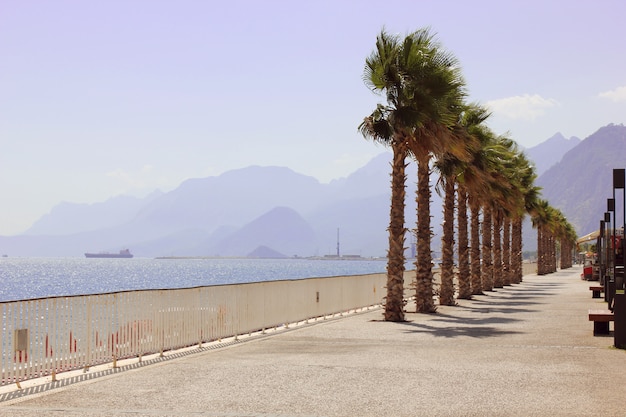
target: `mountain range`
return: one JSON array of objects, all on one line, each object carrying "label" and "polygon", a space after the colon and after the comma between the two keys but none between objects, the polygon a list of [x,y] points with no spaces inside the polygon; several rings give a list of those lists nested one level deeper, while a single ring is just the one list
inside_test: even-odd
[{"label": "mountain range", "polygon": [[[365,256],[385,256],[389,203],[389,153],[383,153],[349,176],[324,184],[313,178],[283,167],[264,167],[254,166],[230,171],[218,176],[188,180],[169,193],[155,192],[145,198],[117,197],[93,205],[61,203],[32,225],[30,229],[18,236],[0,237],[0,253],[16,256],[82,256],[84,252],[116,251],[129,247],[137,257],[167,256],[266,256],[279,257],[336,255],[337,240],[339,236],[341,254],[353,254]],[[407,216],[415,217],[415,202],[407,204]],[[415,168],[409,168],[409,175],[416,179]]]},{"label": "mountain range", "polygon": [[[564,154],[559,162],[555,164],[536,180],[536,184],[542,188],[542,195],[555,207],[560,209],[574,227],[578,235],[582,236],[598,229],[600,220],[604,218],[604,213],[607,209],[607,199],[613,197],[613,169],[626,167],[626,162],[623,157],[626,153],[626,126],[610,124],[600,129]],[[623,210],[624,190],[616,190],[616,211],[619,224],[623,222]]]},{"label": "mountain range", "polygon": [[562,156],[571,149],[577,146],[582,140],[576,137],[566,138],[560,133],[556,133],[555,135],[543,142],[525,151],[530,160],[534,163],[537,175],[539,176],[543,175],[546,171],[559,161]]},{"label": "mountain range", "polygon": [[[61,203],[32,225],[30,229],[18,236],[0,237],[0,253],[12,256],[83,256],[83,252],[116,251],[129,247],[139,257],[174,256],[225,256],[278,257],[337,255],[386,256],[390,195],[390,153],[384,152],[348,176],[325,184],[287,168],[253,166],[226,172],[218,176],[185,180],[175,189],[166,193],[156,191],[144,198],[120,196],[95,204]],[[543,187],[542,196],[565,214],[581,236],[595,229],[606,208],[606,198],[611,196],[611,169],[625,166],[620,157],[626,150],[626,128],[622,125],[607,125],[582,141],[557,134],[535,147],[525,150],[540,174],[536,184]],[[414,228],[416,208],[415,197],[416,164],[409,164],[407,171],[407,228]],[[433,192],[431,207],[434,249],[438,250],[441,219],[441,198]],[[527,230],[524,250],[534,250],[537,239]]]}]

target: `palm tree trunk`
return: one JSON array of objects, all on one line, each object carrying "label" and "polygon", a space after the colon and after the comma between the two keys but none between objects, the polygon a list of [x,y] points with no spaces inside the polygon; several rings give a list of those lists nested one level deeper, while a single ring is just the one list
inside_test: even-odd
[{"label": "palm tree trunk", "polygon": [[471,262],[470,267],[470,273],[471,295],[478,295],[483,293],[481,267],[480,227],[480,206],[475,197],[470,197],[471,226],[470,247]]},{"label": "palm tree trunk", "polygon": [[522,241],[523,217],[516,217],[513,222],[512,241],[512,251],[513,275],[513,283],[521,283],[523,278],[523,264]]},{"label": "palm tree trunk", "polygon": [[546,271],[545,262],[545,242],[544,229],[543,225],[539,224],[537,228],[538,243],[537,246],[538,247],[537,252],[537,271],[538,275],[546,275],[545,269]]},{"label": "palm tree trunk", "polygon": [[549,251],[550,249],[548,233],[545,226],[542,229],[542,275],[545,275],[549,273],[550,265],[550,255]]},{"label": "palm tree trunk", "polygon": [[467,206],[467,193],[465,189],[462,185],[459,185],[457,193],[458,207],[457,219],[458,229],[458,279],[459,291],[458,298],[463,299],[467,299],[471,298],[470,270],[469,259],[468,225]]},{"label": "palm tree trunk", "polygon": [[547,228],[545,226],[540,229],[542,230],[541,235],[541,240],[542,240],[541,244],[542,248],[541,253],[542,262],[541,263],[541,267],[542,275],[546,275],[550,269],[550,245]]},{"label": "palm tree trunk", "polygon": [[494,268],[493,279],[495,288],[503,288],[503,275],[502,252],[501,238],[502,226],[502,212],[499,210],[493,210],[493,244]]},{"label": "palm tree trunk", "polygon": [[549,273],[551,260],[550,259],[551,254],[550,253],[550,244],[549,240],[550,240],[548,233],[547,226],[542,227],[542,241],[543,239],[542,246],[543,247],[542,254],[543,261],[542,264],[542,274],[545,275]]},{"label": "palm tree trunk", "polygon": [[540,225],[538,225],[537,228],[537,274],[541,276],[542,269],[541,262],[542,250],[541,245],[542,241],[541,236]]},{"label": "palm tree trunk", "polygon": [[549,253],[548,262],[548,273],[550,274],[554,272],[555,253],[554,246],[554,238],[551,232],[548,238],[548,255]]},{"label": "palm tree trunk", "polygon": [[511,285],[512,281],[511,274],[511,219],[508,215],[504,218],[503,229],[503,244],[502,248],[503,270],[503,284],[507,286]]},{"label": "palm tree trunk", "polygon": [[443,217],[442,255],[441,278],[441,282],[439,294],[439,305],[454,305],[454,262],[453,258],[454,254],[454,210],[455,188],[455,181],[451,178],[445,178],[445,191]]},{"label": "palm tree trunk", "polygon": [[436,312],[436,307],[433,300],[434,293],[433,286],[430,216],[430,201],[431,193],[429,179],[430,170],[429,165],[429,157],[427,153],[426,155],[416,155],[418,164],[417,197],[417,247],[416,270],[416,311],[419,313],[432,313]]},{"label": "palm tree trunk", "polygon": [[548,262],[548,268],[547,272],[550,273],[554,272],[555,256],[554,240],[552,235],[550,231],[550,233],[548,239],[548,255],[549,253]]},{"label": "palm tree trunk", "polygon": [[492,209],[487,205],[483,207],[482,241],[482,265],[481,270],[483,291],[492,291],[493,287],[492,241]]},{"label": "palm tree trunk", "polygon": [[560,242],[561,242],[561,269],[566,269],[572,267],[571,256],[572,250],[572,246],[567,238],[562,238]]},{"label": "palm tree trunk", "polygon": [[384,320],[389,321],[399,322],[405,320],[404,311],[404,282],[405,260],[404,248],[405,238],[405,195],[406,173],[405,175],[407,148],[402,140],[394,149],[391,179],[392,183],[389,234],[389,242],[387,272],[387,292],[385,300]]}]

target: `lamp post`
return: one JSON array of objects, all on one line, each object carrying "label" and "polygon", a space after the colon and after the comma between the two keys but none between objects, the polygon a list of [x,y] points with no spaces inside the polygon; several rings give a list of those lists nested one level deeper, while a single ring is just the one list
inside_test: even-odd
[{"label": "lamp post", "polygon": [[[619,249],[618,248],[616,231],[617,225],[617,218],[614,217],[613,231],[614,231],[612,239],[613,239],[614,252],[616,255],[614,265],[615,270],[614,273],[614,278],[616,285],[616,289],[623,289],[624,271],[624,264],[623,243],[623,238],[620,238]],[[626,202],[625,181],[626,177],[625,173],[626,169],[613,169],[613,197],[615,200],[615,189],[622,189],[623,204],[622,205],[622,234],[624,229],[624,223],[626,216]]]},{"label": "lamp post", "polygon": [[[605,300],[609,306],[611,305],[615,286],[614,277],[615,268],[614,267],[614,247],[613,242],[614,230],[611,226],[611,218],[614,226],[615,220],[615,199],[610,197],[607,201],[607,212],[609,216],[607,243],[608,258],[607,275],[605,278]],[[613,196],[615,192],[613,189]]]},{"label": "lamp post", "polygon": [[[622,203],[622,225],[618,256],[615,261],[616,267],[614,281],[615,281],[612,293],[613,300],[609,300],[609,307],[614,313],[614,346],[622,349],[626,348],[626,296],[624,293],[624,268],[625,264],[624,249],[624,231],[626,227],[626,169],[613,169],[613,191],[615,196],[615,189],[621,189],[623,198]],[[617,237],[614,232],[614,245],[617,250]],[[618,221],[614,219],[615,225]],[[619,263],[619,271],[617,268]]]},{"label": "lamp post", "polygon": [[[609,280],[613,281],[614,273],[614,252],[613,237],[615,233],[614,229],[615,217],[615,199],[610,197],[607,201],[607,211],[609,215],[609,232],[607,249],[611,248],[609,251],[608,262]],[[612,230],[611,226],[611,214],[612,212],[613,228]],[[613,194],[615,192],[613,189]]]},{"label": "lamp post", "polygon": [[604,286],[605,302],[607,297],[607,272],[609,268],[609,243],[610,223],[611,217],[608,211],[604,213],[604,222],[605,230],[602,231],[604,238],[604,243],[603,248],[605,252],[604,257],[605,259],[603,275],[601,276],[602,280],[601,284]]},{"label": "lamp post", "polygon": [[[599,231],[598,235],[596,239],[596,252],[597,254],[596,261],[598,273],[598,279],[600,283],[604,282],[604,273],[606,261],[604,256],[605,252],[605,242],[604,240],[605,236],[604,234],[605,224],[604,220],[600,220],[600,224]],[[592,280],[594,275],[594,270],[592,267]]]}]

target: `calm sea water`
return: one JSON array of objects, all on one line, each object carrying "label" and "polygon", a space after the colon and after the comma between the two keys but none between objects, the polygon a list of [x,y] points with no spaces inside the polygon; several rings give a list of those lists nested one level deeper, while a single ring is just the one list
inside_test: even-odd
[{"label": "calm sea water", "polygon": [[8,301],[56,296],[95,294],[128,290],[147,289],[183,288],[199,286],[318,277],[353,275],[381,272],[386,271],[386,260],[317,260],[295,259],[268,260],[262,259],[152,259],[144,258],[122,259],[50,258],[0,258],[0,301]]}]

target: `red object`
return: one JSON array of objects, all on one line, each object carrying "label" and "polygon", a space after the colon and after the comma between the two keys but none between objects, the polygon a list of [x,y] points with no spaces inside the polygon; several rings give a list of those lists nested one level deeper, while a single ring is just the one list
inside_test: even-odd
[{"label": "red object", "polygon": [[16,351],[14,355],[14,362],[20,363],[24,363],[28,361],[28,355],[27,351]]},{"label": "red object", "polygon": [[46,333],[45,344],[45,356],[48,357],[52,357],[53,355],[53,351],[51,346],[49,343],[49,338],[47,334]]}]

